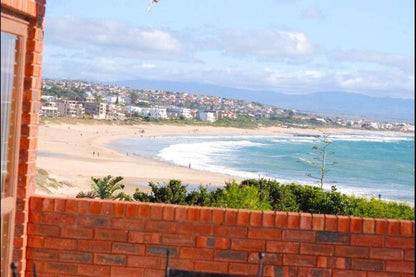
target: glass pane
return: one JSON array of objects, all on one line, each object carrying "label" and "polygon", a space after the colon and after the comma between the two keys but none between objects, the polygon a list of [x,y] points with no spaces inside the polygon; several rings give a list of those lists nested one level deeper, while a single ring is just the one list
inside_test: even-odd
[{"label": "glass pane", "polygon": [[16,45],[17,36],[7,33],[1,32],[1,187],[2,199],[6,190],[4,183],[7,176],[8,150],[8,145],[10,122],[11,105],[12,99],[13,87],[14,73]]}]

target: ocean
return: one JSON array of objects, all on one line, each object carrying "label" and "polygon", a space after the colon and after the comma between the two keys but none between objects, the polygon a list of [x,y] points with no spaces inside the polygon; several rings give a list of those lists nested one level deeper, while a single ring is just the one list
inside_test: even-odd
[{"label": "ocean", "polygon": [[[249,178],[266,178],[275,179],[282,183],[296,182],[302,184],[319,185],[320,166],[312,163],[320,163],[321,159],[313,146],[322,146],[322,138],[304,135],[298,136],[268,136],[238,135],[234,136],[214,135],[176,136],[142,137],[119,139],[111,142],[108,147],[123,154],[127,152],[134,157],[134,154],[145,155],[155,159],[181,166],[224,174],[234,177]],[[414,203],[414,136],[376,134],[376,135],[349,134],[347,135],[332,135],[328,138],[331,142],[327,148],[326,166],[328,170],[324,177],[324,189],[329,189],[334,185],[343,193],[350,195],[369,197],[376,197],[380,195],[382,199]]]}]

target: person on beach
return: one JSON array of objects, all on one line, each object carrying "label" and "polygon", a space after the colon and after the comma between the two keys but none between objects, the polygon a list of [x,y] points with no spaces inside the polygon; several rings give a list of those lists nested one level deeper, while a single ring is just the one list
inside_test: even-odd
[{"label": "person on beach", "polygon": [[99,157],[99,152],[97,152],[97,157]]},{"label": "person on beach", "polygon": [[191,164],[190,162],[188,167],[191,168]]},{"label": "person on beach", "polygon": [[93,157],[95,157],[95,151],[93,151]]}]

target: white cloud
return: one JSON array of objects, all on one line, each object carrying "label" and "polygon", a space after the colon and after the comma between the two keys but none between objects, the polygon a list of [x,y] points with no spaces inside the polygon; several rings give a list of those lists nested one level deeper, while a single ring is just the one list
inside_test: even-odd
[{"label": "white cloud", "polygon": [[304,34],[300,32],[278,31],[265,29],[265,30],[246,32],[238,30],[232,30],[222,31],[217,38],[219,39],[218,48],[223,49],[225,54],[233,56],[253,56],[271,59],[280,60],[288,58],[294,58],[304,56],[312,53],[313,48],[308,38]]},{"label": "white cloud", "polygon": [[50,45],[86,51],[91,55],[100,55],[105,56],[109,55],[127,58],[178,59],[186,60],[185,57],[190,61],[194,60],[187,54],[187,47],[175,33],[171,30],[163,29],[132,27],[116,21],[105,21],[92,19],[76,18],[69,16],[59,18],[50,18],[45,29],[45,43]]}]

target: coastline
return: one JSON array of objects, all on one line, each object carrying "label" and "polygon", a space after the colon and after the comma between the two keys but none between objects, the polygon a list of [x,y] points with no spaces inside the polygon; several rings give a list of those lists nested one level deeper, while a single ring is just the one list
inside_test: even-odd
[{"label": "coastline", "polygon": [[[200,185],[198,184],[220,187],[233,180],[241,182],[242,178],[234,178],[226,175],[192,169],[156,160],[146,156],[138,155],[133,157],[119,153],[106,147],[111,141],[121,138],[134,137],[149,137],[171,135],[277,135],[282,136],[309,135],[318,135],[324,132],[334,134],[375,134],[398,135],[414,135],[405,133],[334,128],[316,129],[309,129],[274,127],[262,127],[255,129],[242,129],[227,127],[223,127],[176,125],[121,125],[99,124],[63,124],[44,122],[39,127],[37,167],[47,170],[51,177],[71,184],[71,186],[64,186],[50,189],[55,196],[74,197],[79,191],[89,191],[92,177],[103,177],[108,175],[125,177],[122,183],[126,186],[124,190],[127,194],[133,194],[136,188],[146,192],[149,188],[140,184],[151,182],[167,182],[171,179],[179,179],[185,184]],[[47,192],[37,189],[35,194],[48,194]]]}]

